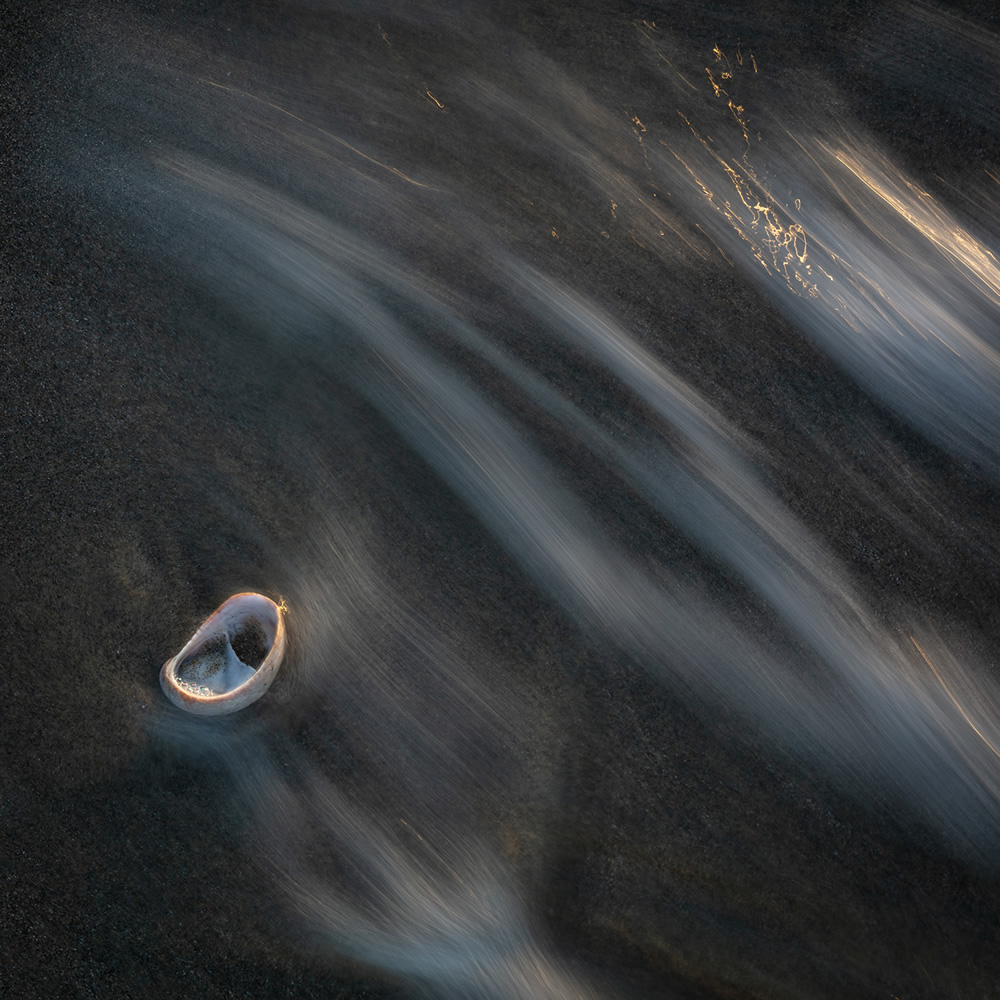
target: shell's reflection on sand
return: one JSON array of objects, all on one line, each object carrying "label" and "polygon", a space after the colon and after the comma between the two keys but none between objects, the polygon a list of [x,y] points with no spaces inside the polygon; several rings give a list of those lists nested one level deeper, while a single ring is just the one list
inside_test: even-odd
[{"label": "shell's reflection on sand", "polygon": [[174,705],[195,714],[218,715],[236,712],[259,699],[272,684],[282,663],[285,649],[285,629],[282,608],[261,594],[243,593],[232,596],[208,618],[178,654],[165,662],[161,670],[160,681],[163,691]]}]

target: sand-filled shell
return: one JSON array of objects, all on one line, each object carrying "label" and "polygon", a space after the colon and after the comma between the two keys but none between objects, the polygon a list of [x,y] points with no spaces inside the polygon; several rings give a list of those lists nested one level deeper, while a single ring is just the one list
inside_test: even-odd
[{"label": "sand-filled shell", "polygon": [[240,710],[260,698],[270,687],[282,662],[285,646],[285,632],[282,609],[267,597],[256,593],[242,593],[229,598],[207,619],[183,648],[162,666],[160,680],[164,693],[179,708],[201,715],[225,714]]}]

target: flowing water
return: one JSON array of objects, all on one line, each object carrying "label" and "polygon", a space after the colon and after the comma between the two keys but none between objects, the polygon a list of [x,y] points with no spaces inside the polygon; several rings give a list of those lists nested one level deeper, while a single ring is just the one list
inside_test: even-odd
[{"label": "flowing water", "polygon": [[[1000,629],[996,626],[1000,396],[1000,161],[993,77],[1000,27],[936,5],[828,8],[826,20],[784,10],[522,7],[317,2],[219,11],[65,6],[44,25],[51,52],[27,83],[10,227],[6,369],[9,654],[5,714],[3,966],[13,996],[857,997],[983,997],[995,990],[1000,842]],[[286,602],[290,652],[276,684],[260,702],[230,717],[187,717],[160,694],[157,670],[229,594],[252,588]]]}]

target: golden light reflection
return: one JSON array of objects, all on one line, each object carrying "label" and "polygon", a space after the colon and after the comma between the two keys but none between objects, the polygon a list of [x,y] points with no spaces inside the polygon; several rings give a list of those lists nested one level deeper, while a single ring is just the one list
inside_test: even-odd
[{"label": "golden light reflection", "polygon": [[894,179],[886,174],[890,167],[886,163],[877,174],[875,164],[866,166],[845,151],[834,151],[824,146],[829,153],[900,216],[938,249],[969,271],[995,297],[1000,296],[1000,270],[993,254],[938,206],[931,194],[917,187],[896,170]]},{"label": "golden light reflection", "polygon": [[[946,289],[941,299],[916,274],[935,267],[920,244],[946,260],[956,279],[969,281],[993,309],[1000,305],[1000,265],[995,254],[923,189],[871,149],[847,140],[804,139],[785,133],[815,171],[813,177],[842,202],[838,207],[819,205],[803,217],[804,197],[790,189],[781,201],[756,165],[754,151],[763,138],[751,125],[744,104],[736,97],[741,67],[759,72],[753,53],[738,49],[732,61],[717,43],[705,71],[711,96],[723,102],[744,136],[744,149],[737,159],[725,152],[724,136],[719,143],[680,108],[678,112],[697,144],[695,150],[658,139],[735,236],[742,242],[764,272],[780,278],[793,295],[822,299],[853,334],[879,339],[913,337],[921,342],[946,348],[948,356],[981,362],[991,368],[1000,365],[1000,355],[960,319],[948,298],[960,293]],[[854,227],[862,241],[849,260],[836,252],[838,224],[832,212],[846,212],[847,227]],[[999,184],[1000,176],[986,170],[988,178]],[[731,266],[732,262],[713,239],[713,244]],[[816,282],[825,277],[823,292]]]},{"label": "golden light reflection", "polygon": [[[722,170],[733,190],[717,195],[709,185],[674,148],[661,140],[701,190],[703,195],[723,216],[749,248],[766,272],[780,275],[793,293],[815,297],[819,291],[811,276],[812,266],[809,259],[807,234],[802,224],[789,218],[780,209],[750,164],[750,130],[743,105],[737,104],[717,82],[710,66],[705,68],[716,97],[726,97],[729,110],[741,128],[746,147],[740,166],[734,165],[720,154],[710,136],[702,134],[682,111],[677,111],[695,138]],[[713,49],[721,81],[733,78],[732,63],[717,44]],[[742,66],[745,59],[741,50],[736,61]],[[801,200],[796,198],[796,211],[801,211]],[[725,260],[732,265],[732,261],[723,253]]]},{"label": "golden light reflection", "polygon": [[911,636],[911,641],[924,661],[931,670],[948,697],[965,721],[995,755],[1000,759],[1000,751],[980,730],[949,688],[942,676],[915,638]]}]

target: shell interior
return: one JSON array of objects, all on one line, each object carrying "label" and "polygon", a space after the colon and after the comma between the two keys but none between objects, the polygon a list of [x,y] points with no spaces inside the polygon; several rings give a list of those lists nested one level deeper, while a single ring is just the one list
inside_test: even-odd
[{"label": "shell interior", "polygon": [[255,614],[227,622],[220,630],[204,637],[174,668],[177,685],[201,697],[222,695],[234,690],[250,679],[266,658],[274,642],[276,623],[264,621]]}]

